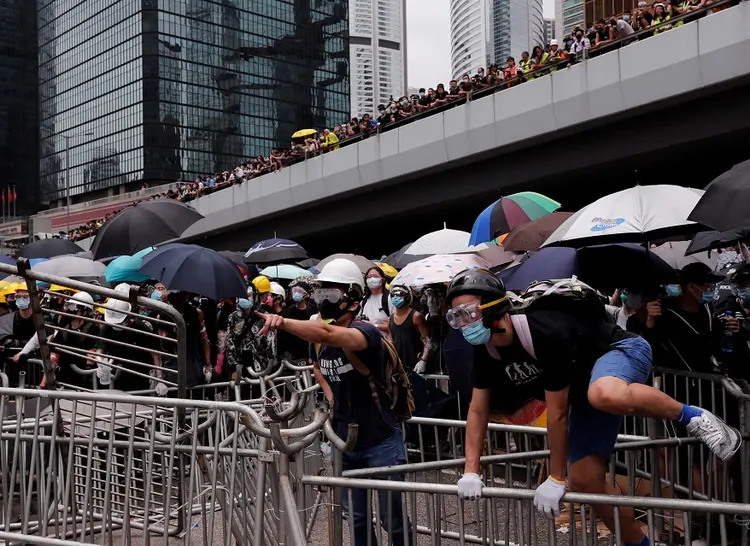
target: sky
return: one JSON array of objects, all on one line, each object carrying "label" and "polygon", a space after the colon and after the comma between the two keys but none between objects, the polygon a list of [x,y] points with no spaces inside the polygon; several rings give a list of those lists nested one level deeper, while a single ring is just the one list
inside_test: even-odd
[{"label": "sky", "polygon": [[[447,83],[450,79],[450,71],[449,0],[407,0],[407,59],[408,81],[410,87],[425,87],[434,85],[440,82]],[[544,0],[544,16],[550,18],[554,17],[554,0]]]}]

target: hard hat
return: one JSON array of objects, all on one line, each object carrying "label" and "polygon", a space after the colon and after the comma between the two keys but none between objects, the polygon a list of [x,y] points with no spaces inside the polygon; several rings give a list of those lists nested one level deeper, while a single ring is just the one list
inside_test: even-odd
[{"label": "hard hat", "polygon": [[131,286],[130,284],[126,283],[120,283],[114,288],[115,292],[117,292],[123,294],[129,294]]},{"label": "hard hat", "polygon": [[48,290],[48,291],[53,292],[61,293],[64,292],[77,292],[74,289],[55,284],[52,284]]},{"label": "hard hat", "polygon": [[87,292],[79,292],[70,298],[69,302],[74,303],[80,303],[81,305],[90,309],[94,309],[93,308],[94,301],[92,296]]},{"label": "hard hat", "polygon": [[22,291],[28,291],[28,288],[26,283],[24,281],[23,283],[19,283],[15,285],[14,286],[14,290],[15,292]]},{"label": "hard hat", "polygon": [[111,298],[106,302],[104,317],[106,323],[111,324],[120,324],[126,320],[129,315],[125,314],[129,312],[133,309],[130,303],[126,301]]},{"label": "hard hat", "polygon": [[271,283],[269,279],[265,276],[261,275],[253,279],[252,283],[257,290],[259,294],[263,294],[271,292]]},{"label": "hard hat", "polygon": [[270,282],[270,292],[275,295],[282,297],[284,299],[286,299],[286,292],[284,288],[279,284],[275,282]]},{"label": "hard hat", "polygon": [[355,263],[345,258],[337,258],[326,264],[322,269],[317,278],[318,282],[326,282],[345,285],[357,285],[363,292],[364,286],[363,275]]}]

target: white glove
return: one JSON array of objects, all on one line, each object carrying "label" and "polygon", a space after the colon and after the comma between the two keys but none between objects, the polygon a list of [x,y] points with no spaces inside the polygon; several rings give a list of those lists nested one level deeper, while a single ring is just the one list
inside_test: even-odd
[{"label": "white glove", "polygon": [[155,388],[156,395],[160,397],[164,397],[168,394],[168,389],[167,385],[160,381],[157,381]]},{"label": "white glove", "polygon": [[211,366],[204,366],[203,371],[206,384],[210,384],[213,375],[213,371]]},{"label": "white glove", "polygon": [[458,487],[458,496],[467,500],[475,500],[481,498],[484,485],[479,475],[474,473],[469,473],[462,476],[457,483]]},{"label": "white glove", "polygon": [[113,359],[100,356],[96,358],[97,363],[97,367],[96,374],[100,384],[107,387],[111,382],[112,370],[111,366]]},{"label": "white glove", "polygon": [[424,360],[419,360],[416,365],[415,364],[414,370],[417,374],[422,375],[424,374],[426,370],[427,364]]},{"label": "white glove", "polygon": [[546,481],[539,486],[535,491],[533,503],[539,512],[551,518],[560,515],[560,503],[562,498],[566,491],[566,483],[557,480],[549,476]]}]

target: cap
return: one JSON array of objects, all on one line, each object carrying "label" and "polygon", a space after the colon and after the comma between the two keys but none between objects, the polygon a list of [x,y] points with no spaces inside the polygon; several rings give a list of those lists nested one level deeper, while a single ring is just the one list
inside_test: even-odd
[{"label": "cap", "polygon": [[556,45],[558,45],[558,40],[556,39],[551,39],[550,44],[551,46]]},{"label": "cap", "polygon": [[680,270],[680,279],[682,283],[712,284],[720,281],[724,279],[724,276],[713,273],[710,267],[703,263],[699,262],[694,262],[687,265]]}]

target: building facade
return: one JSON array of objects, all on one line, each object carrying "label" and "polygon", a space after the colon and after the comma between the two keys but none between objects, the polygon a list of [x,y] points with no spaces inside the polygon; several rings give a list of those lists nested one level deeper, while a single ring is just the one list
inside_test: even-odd
[{"label": "building facade", "polygon": [[38,88],[36,35],[37,30],[35,4],[28,0],[0,0],[0,168],[3,173],[3,179],[0,183],[0,190],[6,193],[15,187],[17,199],[1,214],[6,217],[15,214],[21,215],[34,212],[39,198],[38,182],[39,177],[38,102],[37,98]]},{"label": "building facade", "polygon": [[65,196],[65,143],[70,145],[70,192],[74,195],[180,180],[185,180],[231,168],[253,156],[268,155],[273,148],[289,145],[291,133],[301,128],[323,128],[346,120],[350,110],[348,24],[347,0],[79,0],[40,0],[38,9],[41,136],[40,175],[43,200],[50,201]]},{"label": "building facade", "polygon": [[453,78],[460,79],[462,75],[475,73],[477,68],[481,66],[486,67],[491,58],[489,41],[490,31],[489,27],[491,11],[489,0],[450,0],[450,28],[451,50],[451,70]]},{"label": "building facade", "polygon": [[577,27],[585,27],[585,4],[584,0],[555,0],[555,10],[556,32],[558,37],[565,37],[571,35],[573,30]]},{"label": "building facade", "polygon": [[351,116],[359,116],[365,113],[375,114],[378,105],[387,103],[391,96],[397,98],[405,93],[407,88],[406,75],[406,0],[349,0],[349,27],[351,82]]},{"label": "building facade", "polygon": [[555,19],[544,18],[544,29],[545,43],[548,44],[552,41],[550,40],[557,38],[556,27],[556,23]]},{"label": "building facade", "polygon": [[492,60],[501,65],[505,63],[508,57],[512,56],[518,59],[523,51],[531,51],[535,45],[542,45],[545,37],[545,31],[542,0],[491,0],[491,30],[490,39]]}]

